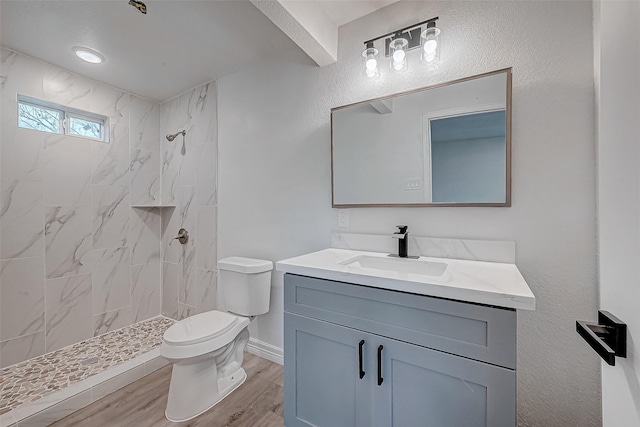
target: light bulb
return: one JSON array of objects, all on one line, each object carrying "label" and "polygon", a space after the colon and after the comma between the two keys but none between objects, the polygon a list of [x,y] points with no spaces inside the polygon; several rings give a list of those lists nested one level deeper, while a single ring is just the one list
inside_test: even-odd
[{"label": "light bulb", "polygon": [[440,58],[440,52],[441,48],[439,36],[441,32],[441,30],[435,26],[435,22],[433,21],[427,24],[427,28],[421,34],[421,43],[422,47],[421,58],[421,63],[431,65],[438,62]]},{"label": "light bulb", "polygon": [[399,32],[395,34],[393,39],[388,42],[389,53],[391,57],[389,63],[390,70],[393,72],[403,72],[407,70],[407,63],[406,50],[405,50],[408,46],[408,41],[403,37],[401,37],[401,33]]},{"label": "light bulb", "polygon": [[393,61],[396,63],[402,63],[405,57],[405,53],[404,50],[400,49],[393,52]]},{"label": "light bulb", "polygon": [[430,56],[434,54],[437,48],[437,41],[433,39],[426,41],[423,48],[425,52],[426,56]]},{"label": "light bulb", "polygon": [[363,67],[364,75],[368,78],[373,80],[379,77],[378,61],[377,60],[378,50],[374,47],[373,42],[367,42],[365,50],[362,53],[363,63]]}]

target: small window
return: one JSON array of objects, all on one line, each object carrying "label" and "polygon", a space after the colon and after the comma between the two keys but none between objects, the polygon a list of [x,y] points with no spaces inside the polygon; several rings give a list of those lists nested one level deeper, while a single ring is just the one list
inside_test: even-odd
[{"label": "small window", "polygon": [[63,125],[64,113],[65,112],[23,102],[19,102],[18,109],[19,127],[36,130],[60,134],[63,133]]},{"label": "small window", "polygon": [[108,117],[72,108],[22,95],[18,95],[18,126],[23,128],[59,134],[71,135],[108,142]]},{"label": "small window", "polygon": [[83,136],[102,140],[102,129],[103,123],[93,120],[76,116],[69,116],[69,134]]}]

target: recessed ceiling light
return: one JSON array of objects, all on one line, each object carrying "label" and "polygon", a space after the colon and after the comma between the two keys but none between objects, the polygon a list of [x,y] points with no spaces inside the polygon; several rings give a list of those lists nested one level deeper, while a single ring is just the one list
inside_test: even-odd
[{"label": "recessed ceiling light", "polygon": [[72,48],[73,52],[81,59],[87,62],[92,63],[100,63],[104,61],[104,57],[96,51],[89,48],[76,46]]}]

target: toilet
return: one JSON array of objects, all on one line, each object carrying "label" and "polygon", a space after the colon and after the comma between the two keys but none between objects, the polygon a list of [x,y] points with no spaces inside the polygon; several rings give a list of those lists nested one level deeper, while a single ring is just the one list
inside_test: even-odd
[{"label": "toilet", "polygon": [[215,310],[198,314],[184,319],[171,326],[164,334],[160,350],[162,356],[173,364],[167,407],[165,413],[167,420],[174,422],[187,421],[207,411],[240,386],[246,380],[246,373],[242,367],[244,350],[249,340],[248,325],[254,317],[269,311],[272,261],[238,257],[229,257],[218,261],[221,297],[228,312]]}]

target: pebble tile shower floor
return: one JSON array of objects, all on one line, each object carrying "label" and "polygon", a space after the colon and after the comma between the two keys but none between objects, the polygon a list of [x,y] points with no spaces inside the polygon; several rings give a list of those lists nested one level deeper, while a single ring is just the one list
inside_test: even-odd
[{"label": "pebble tile shower floor", "polygon": [[23,404],[34,402],[49,394],[90,377],[118,364],[134,358],[161,345],[163,334],[175,321],[162,317],[156,317],[55,351],[0,370],[0,415],[18,407]]}]

